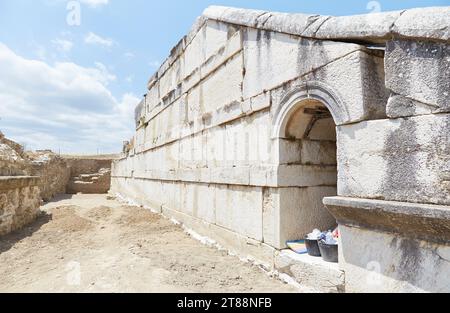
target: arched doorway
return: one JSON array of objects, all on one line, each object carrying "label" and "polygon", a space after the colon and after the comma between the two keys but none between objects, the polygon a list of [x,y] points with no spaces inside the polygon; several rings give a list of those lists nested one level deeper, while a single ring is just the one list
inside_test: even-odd
[{"label": "arched doorway", "polygon": [[337,142],[335,117],[337,112],[333,109],[337,107],[325,103],[323,98],[301,93],[290,93],[289,100],[284,104],[279,113],[274,135],[279,147],[279,188],[277,192],[279,199],[279,248],[284,248],[285,241],[301,239],[316,228],[323,231],[335,228],[337,224],[335,219],[326,208],[323,203],[323,198],[337,195]]}]

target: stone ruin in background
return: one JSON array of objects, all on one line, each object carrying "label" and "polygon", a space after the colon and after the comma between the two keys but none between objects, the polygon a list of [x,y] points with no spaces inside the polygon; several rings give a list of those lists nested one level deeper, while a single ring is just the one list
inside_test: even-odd
[{"label": "stone ruin in background", "polygon": [[68,193],[72,194],[81,193],[100,194],[107,193],[110,188],[112,156],[106,157],[92,157],[60,156],[49,150],[44,150],[32,152],[24,150],[22,146],[8,139],[0,132],[0,236],[5,235],[19,229],[35,220],[40,213],[39,208],[43,202],[51,201],[56,195]]}]

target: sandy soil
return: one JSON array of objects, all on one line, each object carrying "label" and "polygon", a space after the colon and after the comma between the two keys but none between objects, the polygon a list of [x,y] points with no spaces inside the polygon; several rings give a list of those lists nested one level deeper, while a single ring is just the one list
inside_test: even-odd
[{"label": "sandy soil", "polygon": [[102,195],[76,195],[62,197],[44,206],[42,216],[33,224],[21,231],[0,239],[0,292],[299,292],[299,290],[270,277],[259,269],[225,253],[203,245],[186,234],[182,229],[161,216],[140,208],[125,206]]}]

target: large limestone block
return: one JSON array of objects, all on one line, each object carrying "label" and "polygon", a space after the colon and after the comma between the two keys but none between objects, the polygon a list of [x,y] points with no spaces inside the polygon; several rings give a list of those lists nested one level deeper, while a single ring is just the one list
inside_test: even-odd
[{"label": "large limestone block", "polygon": [[446,114],[421,116],[404,119],[372,121],[338,127],[338,136],[339,192],[340,196],[435,204],[450,204],[449,182],[450,178],[450,115]]},{"label": "large limestone block", "polygon": [[[229,59],[242,50],[242,43],[243,41],[242,36],[242,32],[235,30],[232,26],[228,26],[228,40],[218,50],[213,53],[210,51],[204,52],[208,55],[212,55],[200,66],[201,79],[203,79],[210,75],[211,73],[223,64]],[[221,42],[216,44],[219,45],[224,43]]]},{"label": "large limestone block", "polygon": [[244,100],[270,90],[289,81],[321,67],[338,59],[352,52],[360,49],[359,45],[354,44],[317,41],[293,36],[275,32],[266,31],[258,29],[246,29],[244,32],[244,51],[245,69],[246,73],[244,81]]},{"label": "large limestone block", "polygon": [[[242,100],[242,93],[241,86],[243,78],[242,63],[242,54],[237,54],[226,63],[209,76],[199,85],[190,91],[187,98],[188,112],[188,121],[192,122],[197,119],[202,117],[207,118],[204,114],[213,112],[218,109]],[[204,122],[208,125],[208,120]]]},{"label": "large limestone block", "polygon": [[301,160],[302,164],[321,165],[336,165],[336,153],[337,155],[336,146],[336,142],[332,141],[316,141],[302,140],[301,143]]},{"label": "large limestone block", "polygon": [[275,139],[272,144],[274,153],[273,158],[274,162],[281,164],[301,164],[302,160],[301,156],[302,154],[302,140],[292,140],[280,138],[281,139]]},{"label": "large limestone block", "polygon": [[196,184],[187,183],[183,184],[180,184],[182,200],[181,201],[181,208],[171,207],[174,209],[179,210],[184,213],[200,219],[206,222],[214,224],[216,223],[216,207],[215,186],[206,184]]},{"label": "large limestone block", "polygon": [[163,100],[168,98],[170,93],[178,88],[182,81],[184,77],[184,58],[179,58],[176,62],[172,64],[164,74],[160,77],[159,82],[159,88],[160,96]]},{"label": "large limestone block", "polygon": [[352,39],[356,40],[361,39],[368,41],[382,42],[384,38],[388,38],[391,32],[391,28],[394,23],[401,15],[403,11],[394,11],[392,12],[387,12],[348,16],[334,17],[329,18],[321,25],[316,23],[311,26],[311,29],[316,31],[315,36],[316,38],[325,39],[344,39],[348,40]]},{"label": "large limestone block", "polygon": [[286,241],[303,239],[309,233],[314,229],[328,230],[336,226],[336,220],[328,211],[323,204],[323,198],[337,194],[336,187],[324,187],[292,188],[274,188],[266,189],[264,195],[263,219],[264,233],[264,242],[279,249],[286,248]]},{"label": "large limestone block", "polygon": [[249,10],[238,8],[227,7],[221,6],[210,6],[203,12],[203,16],[209,19],[221,21],[234,24],[239,24],[253,27],[257,26],[258,19],[262,16],[268,12],[260,10]]},{"label": "large limestone block", "polygon": [[218,21],[208,20],[198,32],[187,47],[184,53],[184,68],[185,78],[191,75],[198,69],[209,59],[217,53],[218,53],[221,48],[225,47],[227,42],[233,33],[236,31],[233,26]]},{"label": "large limestone block", "polygon": [[336,166],[330,165],[325,166],[323,165],[280,165],[278,168],[278,186],[283,187],[291,187],[296,186],[300,187],[319,186],[332,186],[336,185],[337,179]]},{"label": "large limestone block", "polygon": [[254,187],[234,186],[222,186],[224,185],[216,187],[216,216],[217,224],[230,230],[259,241],[263,241],[262,219],[262,204],[263,202],[262,189]]},{"label": "large limestone block", "polygon": [[161,101],[161,99],[159,89],[159,82],[156,82],[149,90],[145,98],[148,115],[149,115],[157,108]]},{"label": "large limestone block", "polygon": [[388,105],[388,113],[390,117],[399,117],[444,112],[450,112],[450,45],[445,43],[438,43],[418,41],[395,40],[387,42],[386,61],[386,83],[388,88],[394,93],[391,98]]},{"label": "large limestone block", "polygon": [[392,28],[392,32],[404,37],[436,39],[446,41],[450,40],[450,28],[449,23],[450,7],[430,7],[428,8],[418,8],[406,10],[396,21]]},{"label": "large limestone block", "polygon": [[133,158],[131,157],[113,161],[112,166],[112,176],[115,177],[131,177],[133,169]]},{"label": "large limestone block", "polygon": [[143,145],[142,150],[139,151],[151,149],[171,142],[179,139],[182,134],[185,116],[185,106],[186,104],[184,96],[166,107],[150,120],[145,128],[139,130],[138,132],[144,132],[143,137],[145,138],[138,138],[138,146]]},{"label": "large limestone block", "polygon": [[450,275],[450,247],[446,245],[433,244],[425,241],[420,241],[402,237],[397,235],[358,228],[354,228],[340,225],[342,256],[339,261],[345,272],[346,292],[381,292],[385,293],[438,292],[446,293],[450,291],[448,279]]},{"label": "large limestone block", "polygon": [[292,277],[301,285],[312,288],[314,291],[332,293],[344,292],[345,288],[345,277],[344,272],[340,270],[338,264],[325,262],[322,258],[312,257],[308,255],[300,255],[290,250],[284,250],[275,254],[275,269]]},{"label": "large limestone block", "polygon": [[[307,79],[321,82],[330,87],[337,95],[342,103],[341,111],[339,116],[344,117],[344,123],[348,123],[354,121],[385,118],[386,114],[386,103],[389,96],[384,86],[384,82],[383,59],[377,56],[372,55],[367,51],[357,51],[346,56],[324,67],[305,77]],[[335,116],[335,124],[342,124],[342,122],[337,121]],[[336,110],[331,108],[330,111]]]},{"label": "large limestone block", "polygon": [[232,59],[228,61],[225,65],[210,76],[202,83],[202,93],[200,102],[204,104],[205,113],[211,112],[217,109],[234,102],[238,102],[242,100],[242,82],[243,78],[242,63],[242,55],[238,54]]},{"label": "large limestone block", "polygon": [[284,124],[282,119],[287,110],[294,110],[296,106],[301,105],[304,101],[315,100],[322,102],[331,112],[336,125],[349,124],[364,120],[386,118],[386,104],[389,96],[383,83],[384,79],[383,62],[381,58],[365,50],[351,53],[298,79],[290,81],[271,91],[272,102],[271,113],[274,125],[274,136],[280,136],[282,132],[279,128]]},{"label": "large limestone block", "polygon": [[180,169],[199,169],[207,167],[208,156],[207,155],[207,136],[201,133],[193,136],[186,137],[179,141],[179,153],[174,149],[172,150],[175,158],[178,157],[180,162]]},{"label": "large limestone block", "polygon": [[206,9],[203,14],[204,18],[216,20],[234,24],[297,35],[319,39],[355,40],[379,43],[395,35],[412,38],[428,38],[436,40],[448,41],[449,37],[448,19],[450,7],[440,7],[420,8],[401,11],[385,12],[375,12],[363,15],[334,17],[300,14],[292,14],[216,6],[212,6]]}]

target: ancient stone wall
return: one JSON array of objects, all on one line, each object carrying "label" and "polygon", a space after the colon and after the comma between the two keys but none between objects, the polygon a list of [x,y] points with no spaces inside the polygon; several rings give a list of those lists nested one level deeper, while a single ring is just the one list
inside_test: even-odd
[{"label": "ancient stone wall", "polygon": [[0,237],[13,231],[17,230],[30,223],[38,216],[41,202],[38,177],[8,177],[0,176]]},{"label": "ancient stone wall", "polygon": [[[449,218],[441,211],[449,206],[449,96],[450,66],[448,20],[450,8],[430,8],[352,17],[326,17],[215,7],[206,10],[188,35],[183,38],[148,84],[149,92],[136,110],[136,134],[124,157],[113,164],[112,191],[164,213],[207,235],[244,256],[249,255],[273,264],[274,249],[284,249],[286,240],[300,239],[315,227],[328,228],[337,221],[344,231],[341,249],[341,268],[348,276],[348,291],[371,290],[370,285],[358,282],[370,280],[372,263],[358,264],[353,256],[364,252],[364,260],[378,263],[377,273],[393,278],[397,285],[386,285],[384,290],[440,290],[442,283],[431,284],[432,275],[424,268],[415,268],[417,280],[391,269],[401,267],[401,258],[394,257],[389,264],[383,255],[412,257],[416,262],[423,253],[426,260],[434,260],[429,251],[446,251],[447,237],[430,233],[428,225],[417,229],[415,249],[407,249],[411,233],[394,225],[407,225],[411,214],[433,215],[429,222],[442,232],[450,231]],[[367,230],[366,244],[356,238],[359,228]],[[384,238],[386,245],[382,250],[380,241],[369,242],[372,231],[374,238]],[[409,210],[400,210],[397,203],[413,204]],[[438,267],[446,274],[450,271],[442,261]],[[424,249],[424,242],[434,242],[431,250]],[[381,207],[366,204],[383,199]],[[324,197],[333,217],[323,208]],[[394,217],[396,223],[385,223],[386,217]],[[393,234],[403,238],[396,245]]]},{"label": "ancient stone wall", "polygon": [[64,159],[50,151],[40,151],[36,152],[27,152],[26,155],[31,164],[28,173],[33,176],[41,177],[39,186],[41,191],[41,196],[44,201],[49,201],[57,195],[66,193],[66,189],[70,176],[70,170],[67,163]]},{"label": "ancient stone wall", "polygon": [[[383,55],[357,44],[313,40],[287,34],[234,25],[207,19],[185,38],[149,83],[149,93],[137,108],[136,121],[138,126],[133,149],[128,158],[114,164],[113,190],[124,193],[160,210],[181,213],[188,217],[207,221],[226,231],[230,231],[277,248],[284,248],[286,240],[301,238],[315,227],[332,228],[336,221],[326,210],[321,201],[324,196],[336,195],[336,137],[331,113],[327,136],[310,129],[314,137],[293,139],[289,134],[272,134],[283,107],[300,94],[315,89],[325,95],[339,89],[338,102],[332,113],[339,124],[385,117],[385,106],[388,96],[384,88]],[[373,88],[371,93],[363,91],[369,82]],[[346,89],[342,88],[343,81],[336,79],[344,74]],[[337,110],[343,103],[347,104],[344,111]],[[322,158],[315,157],[321,151]]]},{"label": "ancient stone wall", "polygon": [[111,171],[112,157],[106,158],[84,157],[72,157],[66,156],[64,159],[68,166],[70,174],[70,178],[67,185],[67,194],[74,194],[81,193],[88,194],[105,194],[110,190],[111,182]]},{"label": "ancient stone wall", "polygon": [[0,132],[0,176],[9,176],[26,175],[27,170],[29,169],[29,165],[24,158],[23,152],[23,148],[19,145],[13,141],[9,140]]}]

